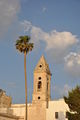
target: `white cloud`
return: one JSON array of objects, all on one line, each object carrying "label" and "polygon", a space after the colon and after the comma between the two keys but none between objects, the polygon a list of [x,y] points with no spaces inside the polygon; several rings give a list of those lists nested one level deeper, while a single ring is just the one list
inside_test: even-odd
[{"label": "white cloud", "polygon": [[21,23],[24,27],[24,31],[28,31],[26,32],[30,31],[31,35],[31,37],[35,39],[37,42],[41,40],[45,42],[47,45],[46,46],[46,50],[53,49],[53,48],[56,49],[63,49],[61,50],[65,49],[70,46],[77,43],[78,41],[77,37],[70,32],[65,32],[67,31],[63,32],[58,32],[55,30],[50,31],[52,32],[45,32],[40,28],[32,25],[31,22],[25,20],[25,21]]},{"label": "white cloud", "polygon": [[40,43],[40,41],[43,41],[45,44],[45,51],[49,52],[50,57],[53,57],[55,61],[60,60],[62,60],[66,54],[67,53],[68,53],[70,48],[78,43],[78,39],[76,35],[74,35],[70,32],[65,31],[61,32],[57,32],[56,30],[51,30],[53,31],[47,32],[43,31],[40,27],[37,27],[31,24],[31,22],[27,21],[25,21],[20,24],[23,24],[24,28],[25,29],[23,30],[28,32],[29,31],[31,35],[31,37],[34,41],[35,44]]},{"label": "white cloud", "polygon": [[31,32],[31,36],[33,40],[36,40],[33,42],[39,42],[42,41],[40,40],[45,41],[45,34],[47,34],[43,31],[41,30],[43,29],[33,26],[32,27]]},{"label": "white cloud", "polygon": [[21,23],[22,27],[24,27],[24,32],[28,32],[32,27],[32,26],[31,22],[24,20],[25,21]]},{"label": "white cloud", "polygon": [[70,75],[75,78],[80,77],[80,53],[76,53],[72,52],[70,53],[64,58],[65,60],[65,68],[69,74]]},{"label": "white cloud", "polygon": [[50,35],[49,33],[47,37],[45,35],[47,43],[48,44],[46,49],[48,49],[55,48],[56,50],[56,48],[61,49],[63,50],[72,45],[76,43],[77,41],[76,36],[72,35],[72,33],[68,32],[63,32],[51,31]]},{"label": "white cloud", "polygon": [[19,0],[0,0],[0,38],[3,34],[4,36],[4,34],[8,29],[13,22],[17,20],[17,16],[19,12],[20,8],[20,5]]}]

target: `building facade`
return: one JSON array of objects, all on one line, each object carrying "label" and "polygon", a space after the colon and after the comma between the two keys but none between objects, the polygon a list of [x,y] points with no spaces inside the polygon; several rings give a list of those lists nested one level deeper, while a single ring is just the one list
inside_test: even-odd
[{"label": "building facade", "polygon": [[[64,101],[63,99],[57,100],[53,100],[52,102],[51,97],[51,93],[50,95],[51,91],[50,90],[51,86],[50,88],[51,82],[51,73],[49,67],[49,66],[46,61],[43,55],[40,59],[34,70],[34,82],[33,86],[32,103],[30,104],[28,104],[28,120],[33,120],[31,119],[36,120],[67,120],[67,118],[66,114],[67,110],[69,110],[68,106],[67,105]],[[14,120],[25,120],[25,104],[13,104],[9,107],[9,111],[12,111],[10,112],[12,113],[8,112],[8,114],[13,116],[15,117]],[[3,110],[6,114],[7,109]],[[10,120],[12,120],[11,118]]]},{"label": "building facade", "polygon": [[0,90],[0,109],[2,107],[6,107],[6,108],[10,107],[12,102],[12,98],[11,97],[6,95],[6,92],[1,89]]}]

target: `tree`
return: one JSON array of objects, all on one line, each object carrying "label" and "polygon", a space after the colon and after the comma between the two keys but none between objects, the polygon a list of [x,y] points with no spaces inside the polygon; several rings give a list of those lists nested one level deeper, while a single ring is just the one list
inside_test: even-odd
[{"label": "tree", "polygon": [[64,97],[65,102],[68,104],[70,111],[67,112],[67,114],[68,120],[80,120],[80,86],[77,86],[75,89],[71,89],[73,90],[68,93],[68,97]]},{"label": "tree", "polygon": [[20,36],[18,40],[16,40],[16,45],[15,43],[16,48],[19,52],[24,53],[24,67],[25,81],[25,106],[26,104],[25,111],[25,120],[27,120],[28,116],[27,115],[27,81],[26,68],[26,54],[28,54],[31,50],[32,52],[33,47],[33,43],[29,43],[30,39],[30,37],[28,36]]}]

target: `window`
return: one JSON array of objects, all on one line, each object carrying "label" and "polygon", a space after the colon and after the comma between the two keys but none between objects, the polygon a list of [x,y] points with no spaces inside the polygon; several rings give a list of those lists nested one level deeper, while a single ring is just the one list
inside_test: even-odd
[{"label": "window", "polygon": [[40,80],[38,83],[38,91],[40,91],[42,86],[42,82]]},{"label": "window", "polygon": [[37,78],[40,80],[41,80],[41,77]]},{"label": "window", "polygon": [[55,118],[58,119],[58,112],[55,112]]},{"label": "window", "polygon": [[40,96],[37,98],[40,99]]},{"label": "window", "polygon": [[40,63],[39,67],[41,68],[42,66]]}]

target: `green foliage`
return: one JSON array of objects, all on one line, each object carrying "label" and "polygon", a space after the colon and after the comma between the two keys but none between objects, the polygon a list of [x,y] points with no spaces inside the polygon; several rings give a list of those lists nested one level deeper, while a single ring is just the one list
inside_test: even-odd
[{"label": "green foliage", "polygon": [[73,90],[68,93],[68,97],[64,97],[65,102],[68,104],[70,111],[70,113],[68,110],[67,114],[68,120],[80,120],[80,86],[78,86],[74,89],[71,89]]},{"label": "green foliage", "polygon": [[32,51],[33,47],[33,43],[29,43],[30,39],[30,37],[28,36],[20,36],[18,40],[16,40],[16,45],[15,43],[16,49],[20,52],[24,52],[22,53],[26,52],[26,54],[30,51]]}]

